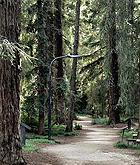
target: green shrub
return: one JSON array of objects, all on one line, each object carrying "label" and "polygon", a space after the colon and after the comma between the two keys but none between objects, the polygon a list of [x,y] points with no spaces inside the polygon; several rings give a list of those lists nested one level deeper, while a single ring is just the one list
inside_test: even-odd
[{"label": "green shrub", "polygon": [[78,130],[82,130],[82,125],[79,125],[79,124],[75,122],[74,124],[74,126],[75,124],[74,129]]},{"label": "green shrub", "polygon": [[123,142],[119,141],[114,145],[114,147],[119,148],[127,148],[127,144]]},{"label": "green shrub", "polygon": [[[133,134],[137,134],[138,130],[138,128],[135,128],[131,129],[126,129],[124,133],[124,137],[127,141],[127,139],[132,139],[133,138]],[[129,148],[136,149],[137,147],[135,143],[131,143],[129,146]],[[117,145],[118,145],[122,146],[121,145],[123,146],[123,144],[121,144],[121,141],[120,144],[119,143],[118,141],[118,144],[116,144],[116,147],[119,147]],[[120,134],[121,138],[122,136],[123,131],[121,129]],[[124,148],[126,148],[125,145]],[[126,144],[126,146],[127,146],[127,145]],[[122,148],[123,148],[123,147],[122,147]]]},{"label": "green shrub", "polygon": [[59,125],[56,125],[56,124],[52,127],[51,132],[51,134],[54,136],[65,136],[66,125],[61,125],[63,124]]},{"label": "green shrub", "polygon": [[[66,132],[66,125],[61,125],[63,124],[59,125],[55,125],[57,124],[53,125],[53,127],[51,129],[51,135],[54,136],[76,136],[79,134],[74,130],[71,132]],[[46,132],[45,134],[46,136],[48,132]]]},{"label": "green shrub", "polygon": [[108,124],[108,122],[109,118],[96,118],[92,120],[92,124],[94,125],[95,124]]},{"label": "green shrub", "polygon": [[134,154],[139,155],[140,155],[140,150],[136,150],[135,149]]},{"label": "green shrub", "polygon": [[[133,138],[133,134],[137,134],[138,130],[138,128],[134,128],[132,129],[126,129],[124,133],[124,138],[128,139],[129,138]],[[122,132],[123,132],[121,129],[121,135],[122,137]]]}]

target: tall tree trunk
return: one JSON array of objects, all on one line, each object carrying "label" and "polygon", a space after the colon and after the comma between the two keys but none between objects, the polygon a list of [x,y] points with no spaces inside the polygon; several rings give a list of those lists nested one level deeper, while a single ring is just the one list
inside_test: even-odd
[{"label": "tall tree trunk", "polygon": [[[67,123],[66,132],[72,132],[73,125],[73,121],[74,105],[74,100],[75,96],[74,98],[76,87],[76,74],[77,62],[77,58],[74,58],[73,60],[72,69],[71,76],[70,85],[70,89],[71,93],[70,94],[70,98],[68,112],[68,119]],[[73,54],[76,55],[78,54],[78,50],[79,38],[79,28],[80,12],[80,8],[81,0],[77,0],[76,8],[76,12],[75,27],[75,35],[74,46],[74,50]]]},{"label": "tall tree trunk", "polygon": [[39,68],[39,74],[40,72],[39,76],[39,80],[41,83],[38,88],[38,92],[39,102],[39,119],[38,130],[38,134],[41,135],[44,131],[44,113],[45,99],[45,87],[43,83],[44,79],[43,78],[44,75],[42,73],[44,72],[41,72],[43,69],[41,65]]},{"label": "tall tree trunk", "polygon": [[[0,104],[1,102],[0,109],[0,123],[1,121],[0,128],[1,139],[0,144],[0,160],[1,162],[13,165],[18,165],[25,164],[22,154],[22,151],[20,135],[20,83],[19,56],[18,52],[16,52],[14,60],[14,65],[11,64],[10,60],[7,59],[5,60],[1,58],[0,61]],[[0,22],[1,20],[0,26],[1,32],[0,30],[1,35],[5,36],[10,42],[17,42],[18,40],[19,33],[20,31],[18,23],[18,17],[20,13],[20,1],[6,0],[4,1],[0,0]]]},{"label": "tall tree trunk", "polygon": [[109,123],[118,123],[120,122],[119,111],[119,107],[117,106],[119,98],[119,94],[118,79],[118,56],[116,52],[116,29],[115,12],[115,4],[116,2],[111,0],[111,1],[109,0],[110,7],[109,16],[110,22],[109,37],[109,41],[110,57],[109,61],[110,69],[110,79],[109,96]]},{"label": "tall tree trunk", "polygon": [[[140,48],[139,51],[139,121],[138,130],[138,134],[137,138],[140,139]],[[139,43],[140,45],[140,42]]]},{"label": "tall tree trunk", "polygon": [[44,119],[46,110],[47,96],[47,86],[48,82],[47,79],[49,70],[49,66],[50,62],[53,58],[53,28],[51,27],[53,23],[53,5],[52,1],[48,0],[37,0],[37,6],[38,10],[37,15],[37,30],[38,34],[36,36],[38,40],[38,44],[37,51],[38,52],[37,57],[40,61],[38,64],[38,96],[39,118],[38,133],[41,134],[44,132]]},{"label": "tall tree trunk", "polygon": [[[44,82],[45,84],[44,77],[44,68],[42,63],[39,63],[38,69],[39,67],[38,78],[38,82],[39,80],[38,87],[38,93],[39,109],[39,119],[38,130],[38,134],[42,134],[44,131],[44,109],[45,93],[45,86]],[[38,58],[43,61],[44,57],[45,57],[44,50],[44,41],[43,39],[45,35],[44,27],[44,23],[43,19],[44,21],[42,2],[41,0],[37,0],[38,14],[37,12],[38,26],[38,50],[37,48],[38,54]]]},{"label": "tall tree trunk", "polygon": [[[63,78],[64,74],[63,69],[63,63],[62,59],[58,59],[58,62],[56,68],[57,69],[56,80],[57,86],[55,106],[56,106],[56,122],[60,124],[65,124],[66,122],[66,117],[65,104],[64,89],[62,88],[64,83],[65,83]],[[55,57],[58,57],[63,55],[63,50],[62,33],[62,29],[61,12],[62,14],[61,7],[61,0],[55,0],[55,13],[54,11],[55,19],[54,24],[57,31],[55,31],[55,42],[54,40],[55,48]]]}]

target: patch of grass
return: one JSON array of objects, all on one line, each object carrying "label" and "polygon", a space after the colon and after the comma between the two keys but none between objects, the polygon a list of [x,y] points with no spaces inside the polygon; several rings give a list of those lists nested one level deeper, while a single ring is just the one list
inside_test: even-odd
[{"label": "patch of grass", "polygon": [[139,155],[140,155],[140,150],[136,150],[135,149],[134,154]]},{"label": "patch of grass", "polygon": [[41,150],[37,147],[31,144],[28,144],[28,143],[22,147],[22,149],[28,151],[41,152]]},{"label": "patch of grass", "polygon": [[98,124],[108,124],[108,122],[109,118],[96,118],[92,120],[92,123],[93,125]]},{"label": "patch of grass", "polygon": [[26,136],[27,141],[26,139],[27,143],[48,143],[52,144],[56,143],[60,143],[60,142],[53,139],[49,140],[48,141],[48,137],[46,136],[33,135],[31,136]]},{"label": "patch of grass", "polygon": [[119,141],[114,145],[114,147],[119,148],[127,148],[127,144],[123,142]]},{"label": "patch of grass", "polygon": [[53,144],[57,143],[53,140],[43,139],[27,139],[29,140],[25,140],[29,143],[47,143]]},{"label": "patch of grass", "polygon": [[46,136],[32,135],[26,135],[26,145],[23,146],[22,149],[28,151],[42,152],[41,151],[39,148],[32,144],[33,143],[48,143],[52,144],[57,143],[61,143],[59,141],[53,140],[55,139],[48,140],[48,137]]}]

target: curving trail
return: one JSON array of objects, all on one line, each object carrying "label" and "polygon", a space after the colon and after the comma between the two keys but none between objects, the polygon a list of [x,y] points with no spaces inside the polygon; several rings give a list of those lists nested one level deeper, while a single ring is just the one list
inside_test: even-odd
[{"label": "curving trail", "polygon": [[[81,125],[83,129],[80,131],[80,135],[76,137],[58,137],[60,138],[55,137],[55,139],[61,141],[61,144],[57,144],[53,145],[43,146],[42,151],[43,153],[47,153],[56,157],[55,158],[53,165],[140,165],[140,158],[137,156],[133,155],[133,151],[132,150],[124,149],[118,149],[113,147],[113,146],[117,141],[121,139],[119,135],[120,128],[110,128],[109,126],[95,125],[91,125],[91,118],[86,117],[82,117],[80,116],[78,121],[75,121]],[[55,162],[56,159],[56,164]]]}]

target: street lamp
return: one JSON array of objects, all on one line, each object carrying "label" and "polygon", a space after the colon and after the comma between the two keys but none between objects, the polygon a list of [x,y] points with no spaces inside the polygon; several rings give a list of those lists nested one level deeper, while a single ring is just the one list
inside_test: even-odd
[{"label": "street lamp", "polygon": [[84,57],[84,55],[67,55],[65,56],[60,56],[53,59],[50,64],[49,69],[49,104],[48,119],[48,140],[51,140],[51,71],[52,65],[55,60],[63,58],[68,58],[66,57],[71,58],[75,58]]}]

